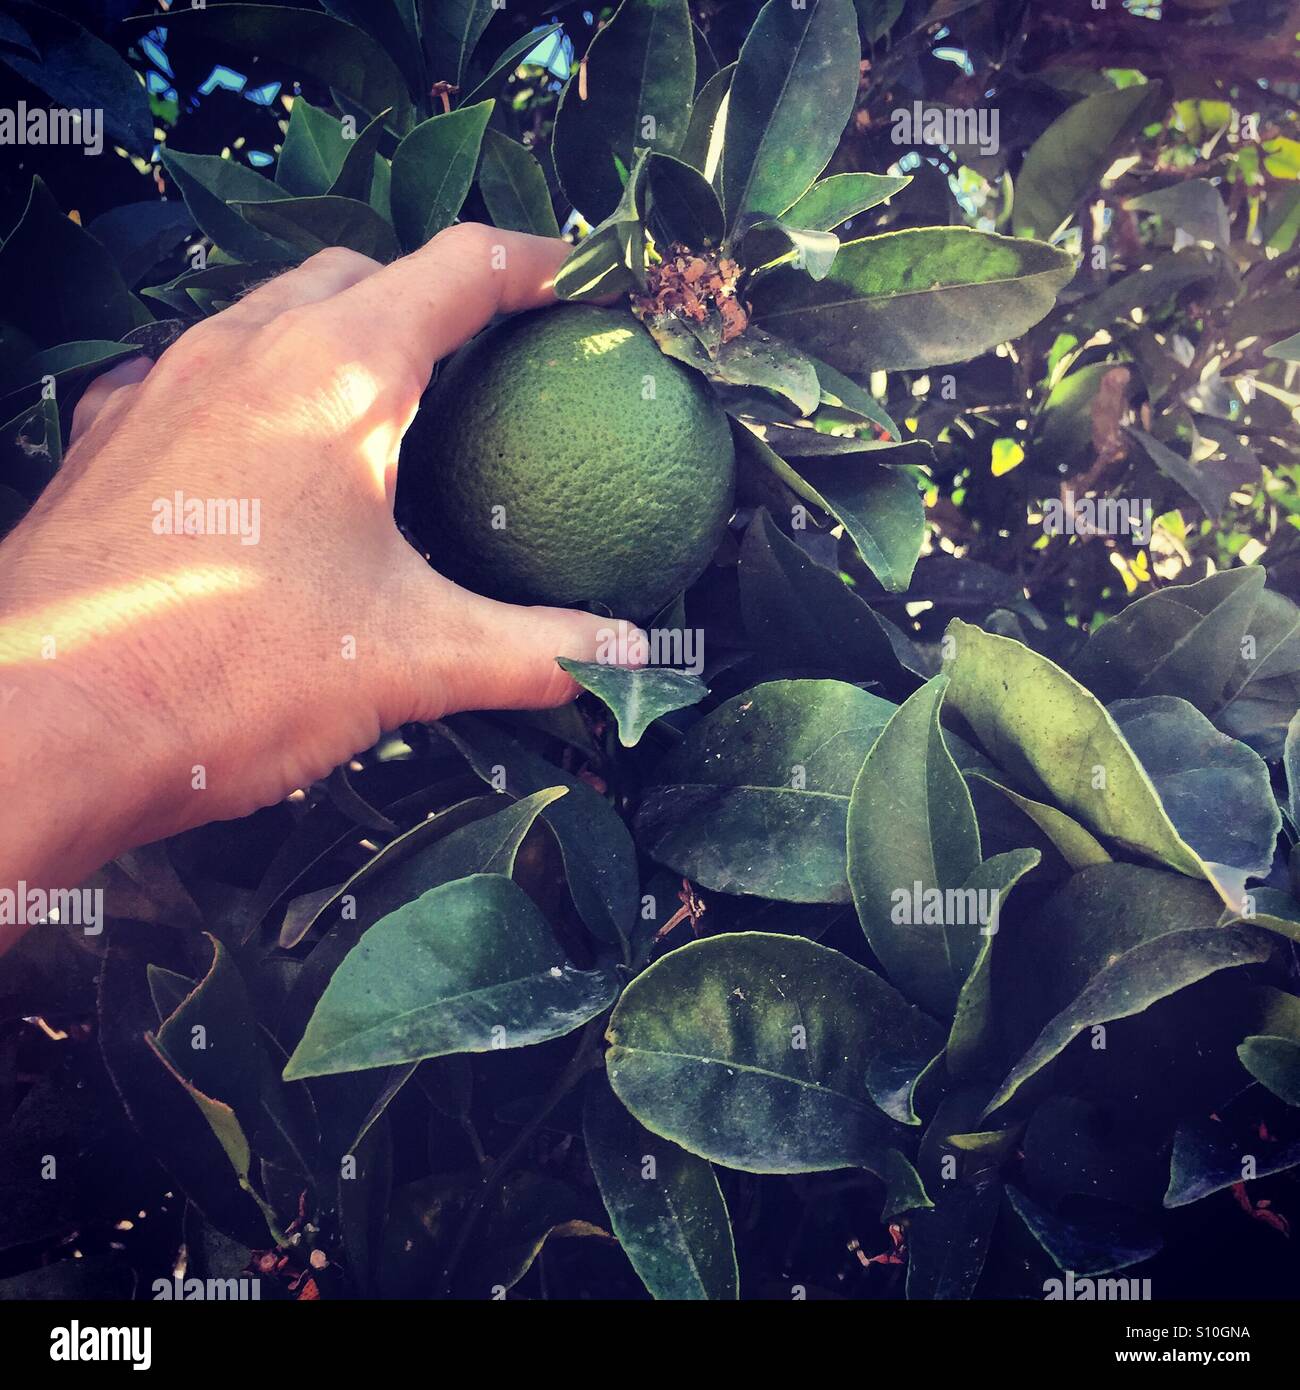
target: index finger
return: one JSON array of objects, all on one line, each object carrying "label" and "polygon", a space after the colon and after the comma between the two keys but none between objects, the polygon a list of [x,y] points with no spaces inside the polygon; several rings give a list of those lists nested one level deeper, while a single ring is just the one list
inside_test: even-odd
[{"label": "index finger", "polygon": [[464,222],[442,231],[423,247],[334,296],[325,307],[338,328],[362,360],[379,369],[396,354],[419,376],[421,387],[426,383],[436,362],[469,340],[497,315],[540,306],[554,301],[554,278],[571,248],[564,241]]}]

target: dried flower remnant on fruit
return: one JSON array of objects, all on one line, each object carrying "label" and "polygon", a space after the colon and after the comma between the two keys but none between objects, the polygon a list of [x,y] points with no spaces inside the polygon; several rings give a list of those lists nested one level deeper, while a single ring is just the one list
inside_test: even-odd
[{"label": "dried flower remnant on fruit", "polygon": [[726,343],[743,333],[748,323],[748,315],[735,294],[740,271],[738,264],[731,258],[707,251],[697,252],[676,242],[660,263],[646,267],[647,289],[645,294],[631,296],[632,310],[639,318],[673,316],[701,326],[708,320],[712,310],[716,310],[721,323],[721,342]]}]

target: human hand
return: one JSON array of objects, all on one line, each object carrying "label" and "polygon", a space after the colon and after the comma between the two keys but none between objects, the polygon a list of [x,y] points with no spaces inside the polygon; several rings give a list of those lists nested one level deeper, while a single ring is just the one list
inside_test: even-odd
[{"label": "human hand", "polygon": [[[398,532],[392,514],[398,447],[436,363],[497,315],[544,304],[567,248],[561,242],[462,223],[388,268],[348,250],[328,250],[247,294],[239,303],[190,329],[152,366],[133,362],[92,384],[76,410],[72,447],[56,479],[0,549],[0,702],[8,732],[0,756],[0,881],[74,885],[116,853],[209,821],[244,815],[316,780],[392,728],[464,709],[553,707],[578,693],[555,658],[593,659],[606,620],[570,610],[508,606],[470,593],[438,575]],[[246,535],[198,533],[158,534],[178,493],[205,506],[217,499],[235,502]]]}]

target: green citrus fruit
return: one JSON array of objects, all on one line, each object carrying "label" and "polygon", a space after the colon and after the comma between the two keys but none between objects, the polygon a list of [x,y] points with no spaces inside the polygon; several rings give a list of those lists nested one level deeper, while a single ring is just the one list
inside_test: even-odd
[{"label": "green citrus fruit", "polygon": [[478,591],[511,601],[600,605],[617,615],[644,618],[696,579],[708,564],[731,512],[734,471],[734,450],[725,414],[697,375],[663,355],[638,321],[624,310],[565,304],[508,319],[482,334],[445,365],[404,444],[401,468],[402,508],[440,571]]}]

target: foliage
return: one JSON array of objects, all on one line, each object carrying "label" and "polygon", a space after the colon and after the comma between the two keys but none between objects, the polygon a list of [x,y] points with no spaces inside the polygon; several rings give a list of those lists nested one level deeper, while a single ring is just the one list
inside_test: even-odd
[{"label": "foliage", "polygon": [[[810,0],[806,7],[643,0],[542,25],[482,3],[332,3],[316,8],[219,3],[95,32],[51,9],[5,5],[0,60],[45,100],[98,102],[138,186],[75,220],[60,163],[20,192],[2,248],[0,522],[13,524],[58,469],[72,402],[95,370],[136,350],[150,353],[257,281],[333,243],[388,261],[462,217],[574,239],[558,290],[573,300],[625,294],[662,350],[706,379],[731,417],[741,469],[738,511],[710,570],[650,626],[705,644],[694,672],[569,667],[587,693],[571,710],[405,727],[293,803],[130,855],[101,872],[111,920],[101,940],[41,927],[0,964],[4,1056],[41,1064],[24,1094],[0,1066],[0,1242],[15,1278],[70,1231],[105,1261],[103,1288],[168,1272],[182,1237],[197,1268],[258,1268],[271,1292],[291,1296],[645,1296],[1039,1297],[1058,1271],[1154,1273],[1160,1294],[1244,1291],[1185,1252],[1227,1218],[1268,1268],[1287,1172],[1300,1164],[1300,608],[1296,433],[1300,315],[1300,137],[1291,4],[1238,1],[1045,17],[1025,1]],[[212,64],[252,59],[287,86],[267,104],[189,95]],[[185,1194],[170,1234],[111,1255],[111,1223],[168,1190]],[[1150,525],[1050,528],[1078,502]],[[55,1152],[78,1175],[74,1193],[37,1181],[31,1155]],[[157,149],[134,70],[150,72]],[[84,1293],[89,1272],[65,1261],[66,1290]],[[240,152],[278,145],[270,174]],[[18,1019],[71,1032],[59,1048]]]}]

